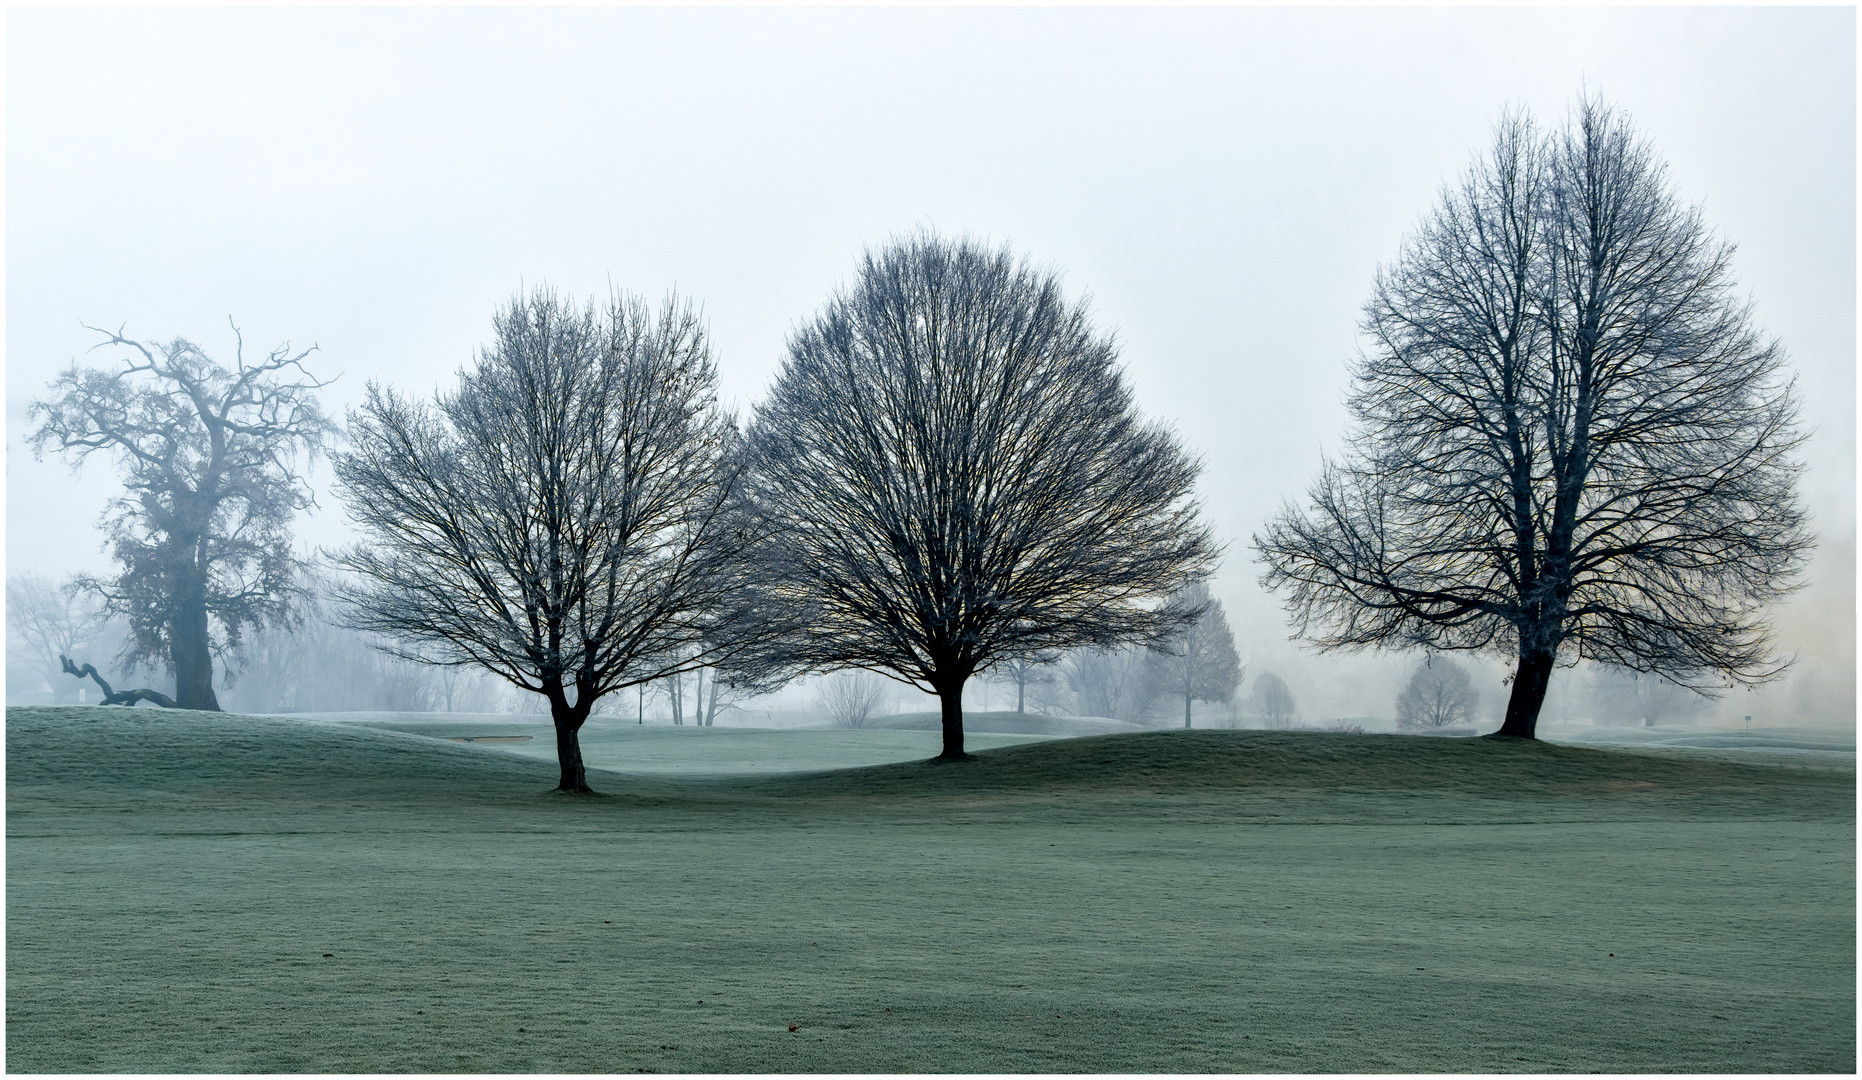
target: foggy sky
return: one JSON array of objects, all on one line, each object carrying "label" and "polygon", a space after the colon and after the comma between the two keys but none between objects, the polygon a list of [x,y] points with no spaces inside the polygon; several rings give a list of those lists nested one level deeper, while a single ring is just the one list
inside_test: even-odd
[{"label": "foggy sky", "polygon": [[[318,343],[312,371],[343,376],[323,397],[338,417],[373,378],[424,394],[452,380],[517,289],[543,282],[582,297],[620,287],[656,298],[674,286],[706,307],[727,398],[745,413],[772,379],[788,333],[849,277],[861,248],[920,226],[1009,243],[1091,296],[1098,326],[1116,332],[1139,402],[1207,460],[1199,497],[1229,552],[1215,584],[1252,672],[1280,670],[1312,716],[1387,713],[1401,659],[1315,659],[1290,642],[1278,604],[1259,590],[1248,539],[1340,449],[1355,324],[1377,268],[1483,145],[1503,108],[1523,105],[1554,126],[1583,86],[1625,109],[1667,160],[1679,189],[1738,250],[1734,268],[1764,330],[1783,339],[1801,383],[1810,438],[1802,492],[1821,538],[1805,591],[1779,612],[1778,645],[1801,656],[1799,684],[1766,691],[1776,706],[1853,719],[1855,628],[1855,15],[1851,9],[1441,10],[1052,9],[13,10],[7,13],[7,571],[107,570],[96,519],[118,476],[99,458],[75,481],[65,461],[24,449],[25,406],[67,362],[103,362],[83,321],[147,339],[189,338],[230,363],[233,317],[251,349]],[[342,544],[349,529],[319,467],[320,511],[298,527],[305,544]],[[1482,696],[1504,702],[1495,667]]]}]

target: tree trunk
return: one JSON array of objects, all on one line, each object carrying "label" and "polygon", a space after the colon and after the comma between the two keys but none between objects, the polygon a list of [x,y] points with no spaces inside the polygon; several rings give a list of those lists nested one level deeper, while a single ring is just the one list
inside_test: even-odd
[{"label": "tree trunk", "polygon": [[590,703],[579,701],[574,706],[552,700],[551,705],[552,719],[555,727],[560,773],[558,792],[581,794],[594,794],[586,779],[586,771],[579,745],[579,730],[587,718]]},{"label": "tree trunk", "polygon": [[212,669],[207,616],[203,584],[200,595],[186,597],[181,602],[181,609],[170,623],[170,650],[176,678],[175,699],[179,708],[221,712],[212,684]]},{"label": "tree trunk", "polygon": [[964,752],[964,740],[962,698],[963,682],[959,681],[938,688],[941,710],[941,723],[944,748],[935,761],[958,761],[971,760],[971,756]]},{"label": "tree trunk", "polygon": [[1522,652],[1518,663],[1503,725],[1496,734],[1531,739],[1536,737],[1536,723],[1548,688],[1556,653],[1548,651]]},{"label": "tree trunk", "polygon": [[1189,730],[1192,726],[1192,717],[1191,713],[1192,705],[1192,695],[1186,691],[1185,699],[1184,727]]},{"label": "tree trunk", "polygon": [[1016,711],[1018,715],[1025,713],[1025,686],[1027,674],[1027,666],[1025,662],[1018,665],[1017,670],[1017,687],[1018,691]]}]

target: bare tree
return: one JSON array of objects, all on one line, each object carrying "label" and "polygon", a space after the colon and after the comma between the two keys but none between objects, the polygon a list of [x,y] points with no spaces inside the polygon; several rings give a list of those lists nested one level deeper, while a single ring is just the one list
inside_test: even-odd
[{"label": "bare tree", "polygon": [[1274,729],[1285,729],[1289,727],[1296,711],[1296,703],[1287,685],[1282,678],[1272,672],[1264,672],[1257,676],[1245,706],[1245,711],[1261,717],[1268,727]]},{"label": "bare tree", "polygon": [[740,646],[730,631],[752,529],[733,509],[739,471],[733,423],[715,401],[716,374],[701,319],[693,306],[670,297],[654,316],[638,298],[615,296],[605,309],[577,307],[540,288],[496,314],[493,342],[460,377],[459,387],[426,405],[371,384],[365,404],[349,416],[350,451],[336,457],[336,474],[351,516],[370,539],[339,558],[363,583],[343,591],[352,625],[400,643],[396,654],[419,662],[476,665],[546,700],[555,726],[563,792],[589,791],[577,735],[596,703],[611,692],[719,662]]},{"label": "bare tree", "polygon": [[1157,688],[1151,676],[1149,654],[1142,645],[1129,645],[1110,649],[1079,649],[1068,654],[1062,667],[1074,700],[1076,714],[1110,718],[1135,722],[1150,719]]},{"label": "bare tree", "polygon": [[816,708],[837,728],[860,729],[868,727],[878,714],[887,696],[882,678],[868,672],[855,670],[827,675],[819,684],[816,695]]},{"label": "bare tree", "polygon": [[29,437],[38,455],[49,445],[73,456],[75,470],[93,451],[108,451],[124,470],[126,493],[111,501],[103,522],[122,573],[109,580],[87,579],[85,585],[105,597],[112,612],[125,616],[134,635],[131,662],[159,661],[172,668],[180,708],[219,710],[211,679],[214,652],[238,645],[243,628],[290,620],[290,582],[298,564],[290,549],[290,522],[313,498],[297,467],[317,455],[330,428],[314,393],[326,384],[308,376],[301,362],[316,348],[294,352],[284,345],[248,366],[240,339],[231,371],[212,360],[196,345],[178,338],[166,345],[128,340],[118,330],[97,347],[122,347],[131,353],[115,371],[70,367],[48,387],[55,396],[31,403],[27,415],[39,424]]},{"label": "bare tree", "polygon": [[1000,661],[1068,648],[1154,638],[1177,627],[1181,616],[1143,603],[1206,576],[1217,552],[1190,496],[1199,467],[1163,425],[1142,422],[1117,367],[1114,343],[1091,329],[1084,304],[1066,302],[1056,275],[1032,270],[1009,253],[926,233],[866,254],[855,282],[791,337],[787,361],[751,428],[754,504],[774,526],[779,549],[767,564],[778,608],[805,612],[806,629],[788,636],[781,659],[801,671],[853,666],[879,671],[940,698],[944,760],[963,760],[962,691],[970,677]]},{"label": "bare tree", "polygon": [[85,655],[101,638],[108,616],[95,596],[80,588],[75,578],[62,586],[39,574],[10,574],[5,584],[8,661],[42,675],[53,691],[55,704],[74,699],[77,686],[63,681],[64,657]]},{"label": "bare tree", "polygon": [[1194,620],[1153,646],[1150,663],[1152,679],[1159,691],[1182,696],[1184,703],[1184,728],[1192,727],[1192,701],[1227,702],[1233,697],[1245,673],[1220,601],[1212,597],[1206,584],[1198,581],[1173,595],[1167,605],[1194,615]]},{"label": "bare tree", "polygon": [[1445,657],[1431,656],[1417,667],[1395,702],[1396,717],[1399,728],[1410,730],[1436,730],[1473,723],[1479,699],[1466,669]]},{"label": "bare tree", "polygon": [[1355,365],[1350,405],[1355,422],[1344,461],[1326,466],[1307,513],[1290,508],[1255,542],[1268,568],[1263,582],[1284,592],[1300,633],[1326,649],[1401,646],[1498,651],[1518,662],[1501,734],[1532,738],[1553,665],[1585,657],[1695,686],[1766,681],[1783,668],[1768,652],[1765,607],[1793,589],[1811,541],[1796,495],[1797,402],[1780,346],[1752,329],[1749,303],[1735,295],[1731,251],[1673,191],[1663,165],[1620,113],[1586,98],[1562,131],[1545,138],[1522,116],[1501,122],[1490,154],[1453,187],[1378,281],[1361,326],[1371,346]]}]

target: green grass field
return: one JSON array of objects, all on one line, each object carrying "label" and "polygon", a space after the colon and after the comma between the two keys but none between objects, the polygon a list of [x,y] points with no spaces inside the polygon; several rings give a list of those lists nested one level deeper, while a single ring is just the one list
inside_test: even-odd
[{"label": "green grass field", "polygon": [[[11,1071],[707,1071],[1582,1071],[1853,1072],[1856,1062],[1854,759],[1829,754],[1778,764],[1545,744],[1255,731],[1171,731],[1001,745],[960,766],[909,762],[810,773],[763,770],[755,739],[727,753],[717,733],[616,736],[601,761],[638,771],[590,773],[600,798],[555,797],[551,760],[394,730],[280,719],[73,707],[7,710],[7,1061]],[[785,759],[849,763],[879,751],[859,740],[914,732],[774,733],[822,738]]]}]

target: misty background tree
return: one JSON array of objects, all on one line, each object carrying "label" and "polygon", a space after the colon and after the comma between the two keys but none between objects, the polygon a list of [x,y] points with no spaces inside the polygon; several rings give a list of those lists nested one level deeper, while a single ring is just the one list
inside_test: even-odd
[{"label": "misty background tree", "polygon": [[5,585],[8,677],[10,684],[27,672],[45,681],[56,705],[76,701],[80,685],[64,675],[63,658],[85,655],[105,639],[108,616],[99,597],[82,588],[76,576],[60,584],[41,574],[9,574]]},{"label": "misty background tree", "polygon": [[1418,665],[1394,703],[1398,729],[1430,731],[1472,725],[1475,721],[1479,697],[1465,668],[1445,656],[1431,656]]},{"label": "misty background tree", "polygon": [[815,707],[834,728],[859,729],[869,727],[880,714],[888,696],[885,679],[869,672],[855,669],[828,675],[819,682],[815,697]]},{"label": "misty background tree", "polygon": [[215,654],[237,646],[245,629],[290,621],[293,576],[300,564],[290,546],[292,518],[313,501],[298,467],[313,460],[331,429],[315,395],[326,383],[310,377],[302,362],[316,347],[295,352],[286,344],[248,365],[237,328],[234,367],[221,366],[190,341],[138,342],[105,330],[99,347],[115,346],[131,352],[115,370],[67,368],[27,410],[35,456],[49,446],[70,456],[75,471],[93,452],[106,451],[122,469],[126,492],[110,501],[102,523],[121,571],[112,578],[86,578],[82,584],[105,599],[108,611],[124,617],[133,635],[126,663],[164,665],[175,675],[175,701],[181,708],[219,710],[211,673]]},{"label": "misty background tree", "polygon": [[350,515],[368,539],[344,551],[338,560],[358,581],[340,590],[351,625],[396,643],[395,654],[418,663],[476,666],[547,700],[557,739],[561,792],[589,792],[578,733],[599,700],[617,690],[714,664],[733,655],[745,550],[756,538],[734,506],[740,472],[735,427],[716,401],[716,371],[704,326],[694,306],[670,296],[654,314],[640,298],[616,294],[604,308],[580,307],[540,287],[495,314],[492,341],[460,375],[458,387],[426,404],[374,384],[348,422],[350,450],[335,457],[335,472]]},{"label": "misty background tree", "polygon": [[1638,725],[1653,727],[1665,721],[1690,721],[1697,715],[1708,701],[1696,692],[1655,675],[1627,671],[1617,668],[1598,667],[1591,672],[1586,687],[1592,723],[1607,725]]},{"label": "misty background tree", "polygon": [[1061,667],[1077,715],[1094,716],[1139,723],[1155,718],[1153,707],[1159,692],[1151,669],[1152,657],[1143,644],[1130,644],[1104,649],[1084,648],[1070,651]]},{"label": "misty background tree", "polygon": [[788,356],[751,426],[752,499],[777,540],[767,571],[772,600],[805,615],[806,628],[787,636],[781,659],[800,671],[855,666],[884,673],[939,697],[944,760],[963,760],[962,691],[970,677],[998,662],[1078,646],[1153,639],[1180,626],[1182,614],[1148,603],[1208,574],[1217,550],[1190,497],[1199,466],[1164,425],[1143,421],[1121,376],[1112,339],[1093,331],[1084,302],[1068,303],[1053,272],[1038,272],[1008,251],[925,232],[865,253],[855,280],[790,337]]},{"label": "misty background tree", "polygon": [[1205,582],[1197,582],[1173,595],[1167,605],[1194,617],[1151,648],[1150,675],[1158,690],[1182,697],[1185,729],[1192,727],[1192,700],[1218,703],[1229,702],[1239,687],[1244,671],[1220,600],[1213,598]]},{"label": "misty background tree", "polygon": [[1060,654],[1048,652],[1029,655],[1015,656],[998,663],[989,673],[992,680],[1001,685],[1014,687],[1016,691],[1016,713],[1025,713],[1029,687],[1039,689],[1056,682],[1057,674],[1054,665],[1060,660]]},{"label": "misty background tree", "polygon": [[1263,584],[1283,593],[1301,635],[1329,650],[1386,646],[1497,652],[1517,659],[1501,734],[1532,738],[1554,664],[1582,657],[1698,687],[1767,681],[1785,666],[1768,653],[1765,607],[1793,590],[1811,541],[1796,495],[1797,403],[1778,342],[1760,337],[1731,273],[1732,247],[1711,234],[1698,208],[1683,204],[1652,148],[1615,109],[1586,97],[1558,132],[1543,136],[1524,114],[1502,120],[1489,153],[1452,187],[1379,278],[1360,327],[1370,345],[1353,366],[1352,428],[1343,460],[1326,465],[1305,512],[1290,507],[1254,542],[1267,566]]},{"label": "misty background tree", "polygon": [[1243,711],[1260,718],[1269,729],[1288,729],[1297,710],[1296,701],[1284,680],[1274,672],[1268,671],[1262,673],[1254,679],[1250,693],[1244,703]]},{"label": "misty background tree", "polygon": [[486,688],[473,671],[409,663],[382,651],[370,636],[343,625],[341,607],[332,600],[339,590],[338,579],[325,567],[312,564],[302,570],[294,588],[299,598],[296,617],[290,625],[269,627],[247,635],[239,647],[239,678],[220,693],[223,706],[232,711],[261,714],[358,711],[454,711],[469,695],[482,702]]}]

